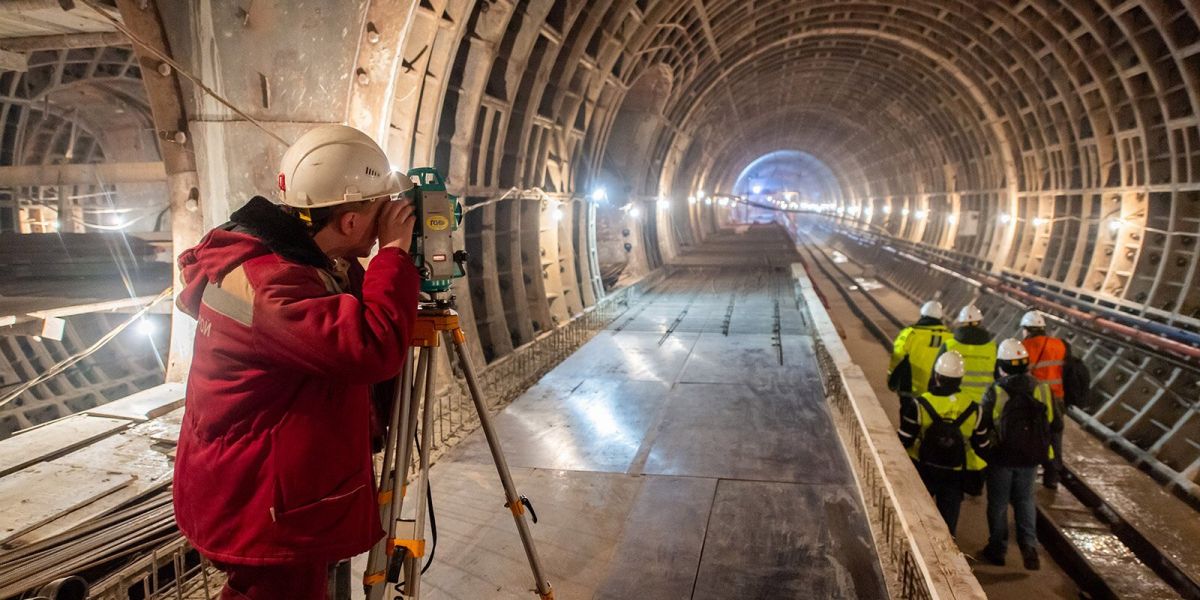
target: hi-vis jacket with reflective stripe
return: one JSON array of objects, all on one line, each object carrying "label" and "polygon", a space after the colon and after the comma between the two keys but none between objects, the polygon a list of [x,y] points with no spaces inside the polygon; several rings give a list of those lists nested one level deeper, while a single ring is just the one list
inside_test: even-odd
[{"label": "hi-vis jacket with reflective stripe", "polygon": [[950,338],[950,331],[937,319],[924,317],[915,324],[903,329],[894,341],[892,355],[888,370],[888,380],[889,388],[906,397],[915,397],[926,393],[933,367],[943,343]]},{"label": "hi-vis jacket with reflective stripe", "polygon": [[1064,395],[1063,380],[1063,368],[1069,351],[1064,341],[1058,338],[1043,335],[1027,338],[1022,342],[1029,354],[1030,360],[1030,371],[1039,380],[1048,384],[1055,398],[1062,399]]},{"label": "hi-vis jacket with reflective stripe", "polygon": [[369,385],[395,376],[403,365],[415,318],[419,278],[410,256],[398,249],[381,249],[365,272],[355,263],[340,282],[330,262],[300,224],[260,197],[233,213],[231,225],[211,231],[199,245],[182,253],[179,260],[184,286],[176,299],[181,310],[198,319],[175,468],[174,503],[177,526],[201,553],[211,559],[234,564],[275,564],[297,562],[332,562],[365,551],[382,536],[371,462]]},{"label": "hi-vis jacket with reflective stripe", "polygon": [[965,372],[961,385],[960,397],[975,402],[981,402],[985,392],[995,379],[995,368],[997,352],[997,345],[988,332],[981,328],[968,326],[960,328],[955,332],[954,337],[946,342],[943,347],[943,352],[956,351],[963,355]]},{"label": "hi-vis jacket with reflective stripe", "polygon": [[[986,462],[976,454],[970,443],[972,434],[977,426],[979,405],[956,394],[948,396],[939,396],[927,391],[923,397],[945,421],[955,421],[966,409],[972,409],[973,415],[966,418],[960,427],[963,437],[966,454],[966,470],[979,471],[986,467]],[[902,406],[900,436],[911,458],[918,460],[921,440],[925,432],[933,423],[932,417],[919,401],[911,401]]]},{"label": "hi-vis jacket with reflective stripe", "polygon": [[[1003,413],[1003,408],[1012,395],[1032,394],[1035,400],[1046,407],[1046,417],[1052,432],[1061,431],[1063,427],[1062,416],[1055,410],[1052,394],[1047,384],[1040,382],[1027,372],[1014,375],[1006,376],[998,380],[987,390],[982,403],[979,422],[972,437],[972,444],[978,452],[987,455],[994,440],[992,430]],[[1005,456],[989,456],[990,463],[999,466],[1024,466],[1022,465],[1009,465]],[[1049,446],[1048,458],[1054,458],[1053,444]]]}]

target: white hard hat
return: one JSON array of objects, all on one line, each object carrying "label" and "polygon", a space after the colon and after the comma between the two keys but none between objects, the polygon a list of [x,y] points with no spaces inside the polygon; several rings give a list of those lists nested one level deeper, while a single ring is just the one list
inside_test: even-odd
[{"label": "white hard hat", "polygon": [[998,347],[997,356],[998,360],[1012,361],[1027,360],[1029,355],[1027,350],[1021,341],[1011,338],[1002,341]]},{"label": "white hard hat", "polygon": [[983,318],[982,312],[973,304],[968,304],[959,311],[957,319],[958,323],[977,323],[982,322]]},{"label": "white hard hat", "polygon": [[952,378],[962,378],[965,373],[965,366],[963,357],[958,351],[949,351],[939,356],[934,366],[934,372],[945,377]]},{"label": "white hard hat", "polygon": [[366,134],[354,128],[342,125],[323,125],[308,131],[289,147],[283,156],[278,176],[278,185],[282,202],[289,206],[300,208],[318,208],[371,199],[405,192],[414,186],[407,176],[393,172],[390,162],[381,148]]},{"label": "white hard hat", "polygon": [[943,316],[943,307],[941,303],[935,300],[924,303],[921,307],[920,312],[920,316],[941,319]]},{"label": "white hard hat", "polygon": [[1022,317],[1020,323],[1021,327],[1034,328],[1046,328],[1046,323],[1042,314],[1034,309],[1025,313]]}]

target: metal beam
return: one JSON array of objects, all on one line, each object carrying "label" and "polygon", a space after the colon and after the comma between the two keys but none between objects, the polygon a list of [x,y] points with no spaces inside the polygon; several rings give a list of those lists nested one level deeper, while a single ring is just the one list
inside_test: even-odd
[{"label": "metal beam", "polygon": [[133,162],[131,163],[110,163],[47,165],[10,166],[0,167],[0,186],[44,186],[163,182],[167,177],[163,162]]},{"label": "metal beam", "polygon": [[129,46],[130,42],[123,34],[116,32],[102,32],[98,33],[82,33],[51,35],[31,36],[4,39],[0,39],[0,48],[14,52],[30,52],[34,51],[99,47],[114,46]]}]

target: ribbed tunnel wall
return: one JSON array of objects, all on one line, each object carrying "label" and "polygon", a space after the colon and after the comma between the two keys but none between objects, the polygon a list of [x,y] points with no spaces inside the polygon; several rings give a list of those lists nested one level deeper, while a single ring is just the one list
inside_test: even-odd
[{"label": "ribbed tunnel wall", "polygon": [[[478,358],[492,361],[578,314],[612,288],[643,276],[710,232],[722,208],[688,196],[732,192],[739,176],[755,159],[780,150],[804,152],[833,173],[818,183],[840,226],[899,238],[994,272],[1010,272],[1180,328],[1200,326],[1200,116],[1200,8],[1184,0],[865,1],[771,0],[377,0],[244,3],[225,0],[148,3],[118,0],[123,19],[142,40],[167,50],[187,71],[240,110],[237,114],[138,46],[32,50],[28,74],[4,74],[4,158],[9,164],[164,159],[176,247],[190,244],[252,195],[272,193],[278,161],[287,142],[318,122],[349,122],[381,140],[398,167],[436,165],[469,207],[461,242],[471,252],[470,273],[456,288]],[[171,378],[187,366],[189,322],[176,321]],[[116,190],[121,202],[135,207],[143,190],[99,183],[75,191]],[[40,187],[11,192],[36,196]]]}]

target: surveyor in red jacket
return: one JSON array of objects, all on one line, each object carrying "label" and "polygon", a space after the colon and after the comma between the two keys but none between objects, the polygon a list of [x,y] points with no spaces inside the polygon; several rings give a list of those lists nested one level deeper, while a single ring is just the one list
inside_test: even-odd
[{"label": "surveyor in red jacket", "polygon": [[[174,500],[177,524],[195,547],[230,575],[222,599],[324,600],[329,564],[368,550],[382,535],[374,485],[370,441],[371,405],[368,386],[396,376],[402,368],[416,312],[420,279],[407,252],[414,226],[413,209],[407,202],[388,202],[413,186],[405,176],[395,174],[382,150],[367,135],[346,126],[321,126],[303,135],[284,155],[279,180],[283,207],[256,196],[179,258],[184,286],[176,298],[179,308],[198,320],[175,469]],[[368,256],[377,239],[381,248],[364,273],[357,259]]]}]

